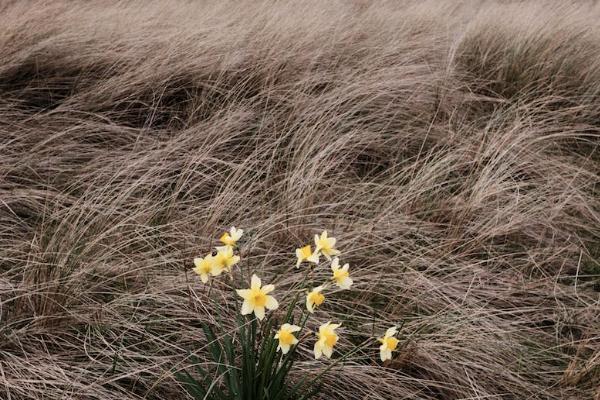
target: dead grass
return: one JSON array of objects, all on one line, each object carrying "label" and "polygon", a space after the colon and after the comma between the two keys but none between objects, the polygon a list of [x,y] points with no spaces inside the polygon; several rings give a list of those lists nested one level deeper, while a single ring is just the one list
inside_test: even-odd
[{"label": "dead grass", "polygon": [[[405,319],[404,334],[419,333],[386,369],[378,365],[375,352],[362,355],[330,374],[321,398],[360,399],[596,399],[599,372],[600,160],[598,146],[600,121],[600,8],[585,3],[455,2],[256,2],[243,4],[192,2],[53,2],[11,1],[0,4],[0,397],[4,399],[178,399],[184,397],[170,370],[188,365],[187,351],[203,350],[204,338],[197,322],[211,318],[204,287],[190,272],[192,258],[206,251],[220,230],[235,223],[251,235],[243,250],[244,267],[279,283],[282,294],[297,278],[283,274],[293,264],[292,250],[325,227],[334,233],[355,273],[356,291],[328,308],[335,315],[354,313],[343,332],[343,346]],[[316,370],[306,342],[299,374]],[[226,301],[222,311],[233,312]]]}]

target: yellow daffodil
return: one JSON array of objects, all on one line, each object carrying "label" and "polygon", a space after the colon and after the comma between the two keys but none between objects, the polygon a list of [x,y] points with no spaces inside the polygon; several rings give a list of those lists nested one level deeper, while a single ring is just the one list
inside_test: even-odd
[{"label": "yellow daffodil", "polygon": [[287,354],[291,346],[298,344],[298,339],[292,334],[295,332],[300,331],[301,328],[299,326],[287,324],[283,324],[277,333],[274,338],[279,340],[279,344],[276,350],[281,350],[283,354]]},{"label": "yellow daffodil", "polygon": [[242,316],[243,315],[251,314],[253,312],[258,319],[261,320],[265,317],[265,309],[274,310],[278,308],[278,302],[273,296],[267,295],[275,289],[275,285],[266,285],[263,287],[260,279],[254,274],[251,279],[251,287],[248,289],[240,289],[236,290],[237,294],[243,298],[244,300],[241,311]]},{"label": "yellow daffodil", "polygon": [[319,359],[323,354],[328,358],[331,358],[334,346],[337,342],[339,338],[335,331],[341,324],[331,324],[331,322],[327,322],[326,324],[321,325],[317,334],[318,339],[314,346],[314,353],[315,359]]},{"label": "yellow daffodil", "polygon": [[331,263],[331,269],[333,273],[332,280],[334,280],[337,286],[343,289],[349,289],[352,284],[353,284],[353,280],[349,276],[349,264],[344,264],[344,266],[340,268],[339,263],[339,258],[335,257]]},{"label": "yellow daffodil", "polygon": [[315,308],[321,305],[325,300],[325,296],[321,293],[325,286],[318,286],[311,291],[307,293],[306,302],[306,307],[309,312],[313,314]]},{"label": "yellow daffodil", "polygon": [[296,249],[296,255],[297,259],[296,268],[298,268],[302,262],[306,261],[311,262],[317,264],[319,263],[319,255],[316,251],[313,253],[310,245],[306,245],[306,246]]},{"label": "yellow daffodil", "polygon": [[316,246],[315,253],[321,253],[328,259],[326,260],[331,260],[331,257],[341,254],[338,250],[334,248],[336,241],[336,239],[332,237],[328,237],[327,231],[323,231],[320,236],[315,234],[314,240]]},{"label": "yellow daffodil", "polygon": [[232,226],[229,232],[225,232],[220,238],[220,241],[226,245],[233,246],[237,243],[237,241],[241,238],[243,234],[243,230],[241,229],[236,229],[235,226]]},{"label": "yellow daffodil", "polygon": [[388,360],[392,358],[392,351],[395,351],[400,340],[394,337],[397,333],[396,327],[391,327],[385,333],[384,337],[377,339],[381,342],[380,351],[380,357],[382,362]]},{"label": "yellow daffodil", "polygon": [[209,274],[213,276],[219,275],[223,270],[217,265],[215,261],[215,257],[210,254],[203,258],[194,258],[195,269],[194,267],[193,271],[199,275],[203,283],[207,283],[209,278]]},{"label": "yellow daffodil", "polygon": [[218,253],[214,257],[215,262],[221,270],[231,271],[231,268],[240,261],[240,257],[233,254],[233,247],[228,245],[224,245],[226,246],[221,246],[216,248]]}]

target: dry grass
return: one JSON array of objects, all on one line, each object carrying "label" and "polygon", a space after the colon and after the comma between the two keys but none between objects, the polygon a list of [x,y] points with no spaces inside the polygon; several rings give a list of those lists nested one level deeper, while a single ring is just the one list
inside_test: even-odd
[{"label": "dry grass", "polygon": [[[293,264],[293,250],[323,227],[333,232],[354,272],[356,290],[328,308],[337,316],[352,311],[353,319],[344,326],[342,347],[405,319],[404,334],[419,333],[386,369],[377,365],[377,352],[362,355],[329,375],[322,399],[596,399],[600,361],[599,277],[600,273],[600,8],[589,3],[466,3],[274,2],[235,4],[177,2],[52,2],[11,1],[0,6],[0,399],[184,399],[170,371],[188,365],[187,350],[203,351],[204,339],[197,321],[210,318],[205,289],[191,272],[191,258],[205,252],[222,229],[235,223],[252,237],[242,249],[245,269],[255,269],[283,293],[297,277],[282,274]],[[310,342],[306,342],[298,375],[322,364],[310,359]]]}]

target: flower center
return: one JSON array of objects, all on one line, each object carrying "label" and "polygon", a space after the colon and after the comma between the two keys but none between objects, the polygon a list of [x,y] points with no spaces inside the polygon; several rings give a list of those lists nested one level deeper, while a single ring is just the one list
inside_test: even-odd
[{"label": "flower center", "polygon": [[215,257],[215,263],[224,268],[228,267],[227,266],[227,257],[220,253]]},{"label": "flower center", "polygon": [[319,306],[324,302],[325,298],[326,297],[322,294],[318,292],[312,292],[309,296],[309,301],[314,304],[318,306]]},{"label": "flower center", "polygon": [[343,280],[349,276],[349,272],[341,269],[337,269],[339,270],[334,271],[333,276],[336,281],[339,282],[343,281]]},{"label": "flower center", "polygon": [[280,344],[286,345],[290,345],[293,343],[294,339],[294,337],[290,332],[281,330],[279,333],[279,338]]},{"label": "flower center", "polygon": [[311,248],[308,246],[301,248],[301,256],[303,259],[307,259],[311,254]]},{"label": "flower center", "polygon": [[385,339],[385,344],[388,349],[392,351],[394,351],[396,348],[398,344],[399,340],[393,337],[390,337]]},{"label": "flower center", "polygon": [[210,263],[205,261],[205,262],[202,263],[200,267],[201,272],[208,274],[211,270],[211,266]]},{"label": "flower center", "polygon": [[267,297],[260,289],[252,289],[251,298],[255,306],[262,307],[264,307],[266,303]]},{"label": "flower center", "polygon": [[337,335],[333,333],[327,333],[327,332],[323,334],[325,343],[328,347],[332,347],[337,343],[338,339]]}]

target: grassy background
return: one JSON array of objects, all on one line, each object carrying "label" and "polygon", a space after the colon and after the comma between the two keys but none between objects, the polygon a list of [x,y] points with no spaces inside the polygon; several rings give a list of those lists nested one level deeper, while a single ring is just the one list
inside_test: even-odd
[{"label": "grassy background", "polygon": [[[280,299],[300,275],[287,273],[294,264],[293,250],[324,228],[338,238],[343,261],[350,263],[356,289],[332,297],[312,324],[353,315],[341,332],[341,349],[404,319],[404,336],[419,332],[388,366],[380,366],[376,347],[329,374],[322,399],[599,399],[600,339],[600,25],[600,8],[589,2],[367,2],[270,1],[246,3],[169,2],[57,2],[12,1],[0,5],[0,399],[184,399],[170,370],[188,366],[187,351],[206,352],[199,321],[213,319],[206,289],[191,272],[193,257],[206,253],[222,230],[233,224],[246,230],[242,269],[277,284]],[[312,339],[303,341],[297,375],[316,373],[323,363],[311,360]],[[214,286],[211,295],[223,300],[221,315],[231,325],[235,305],[225,297],[226,282]]]}]

